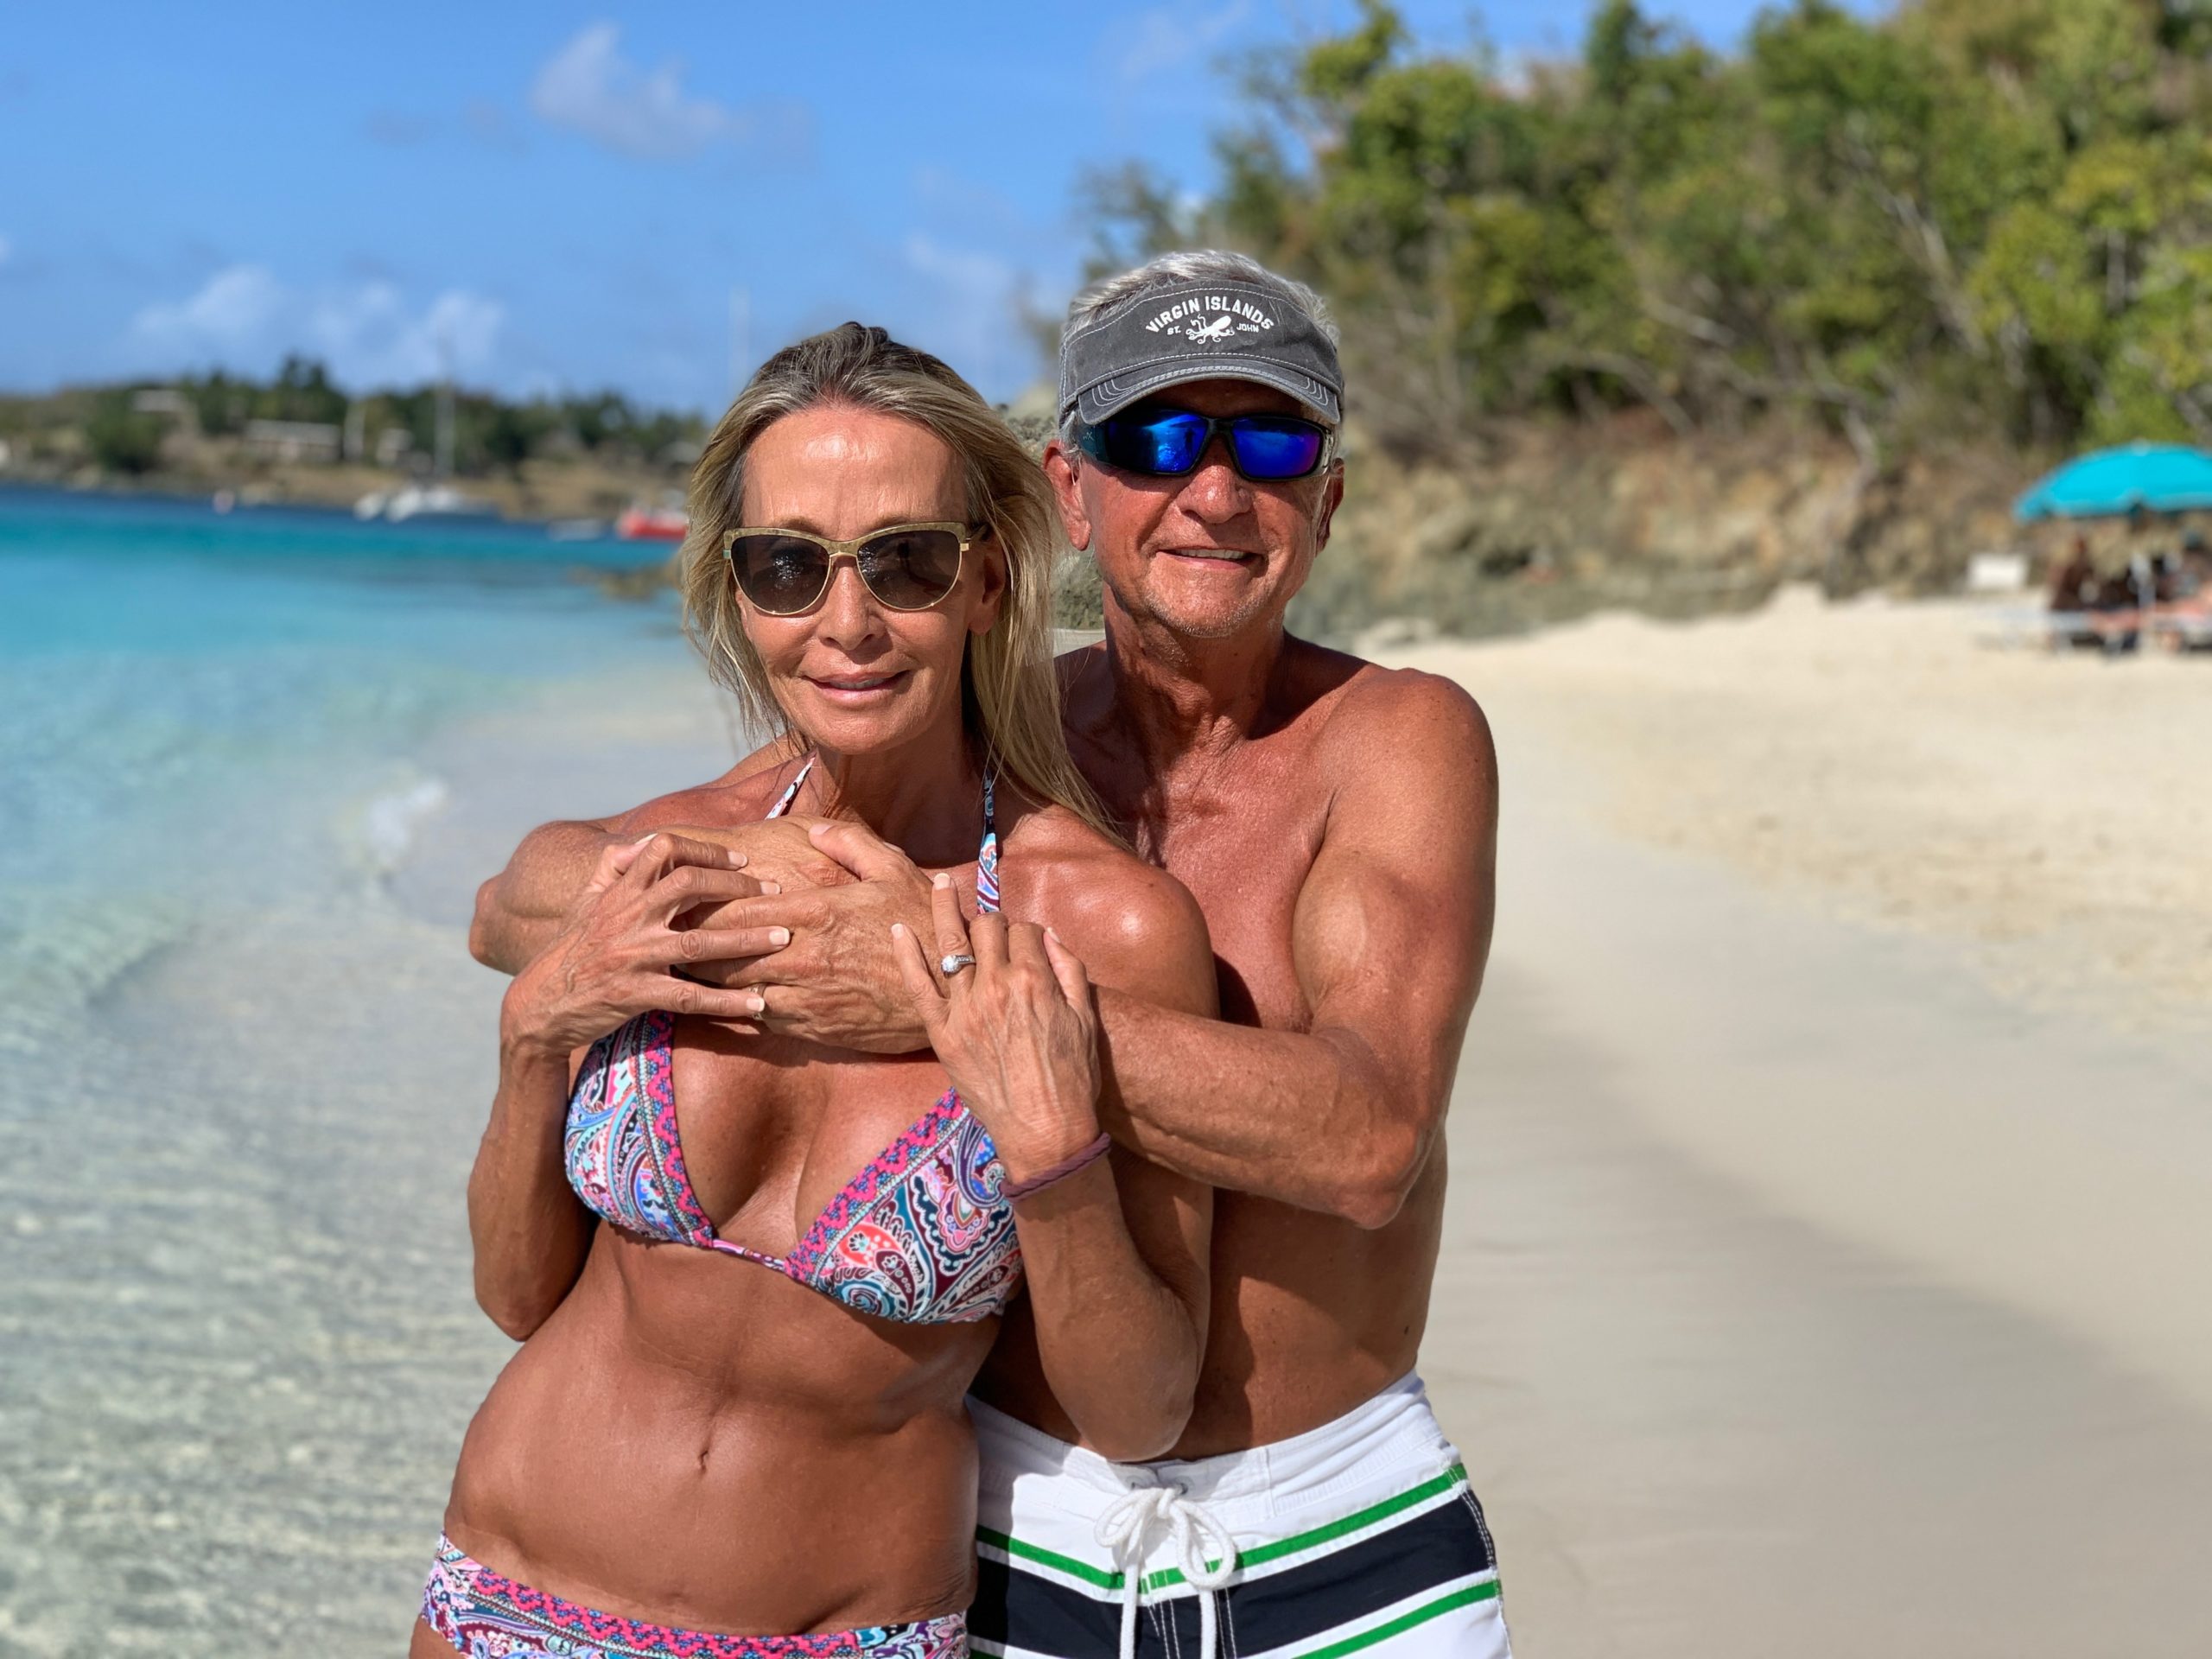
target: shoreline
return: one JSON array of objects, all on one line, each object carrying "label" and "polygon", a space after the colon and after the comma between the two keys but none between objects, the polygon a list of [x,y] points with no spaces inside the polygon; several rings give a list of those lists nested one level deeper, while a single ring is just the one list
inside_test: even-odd
[{"label": "shoreline", "polygon": [[[18,1357],[0,1421],[0,1519],[14,1546],[0,1573],[0,1650],[171,1656],[283,1648],[304,1605],[316,1610],[318,1653],[367,1657],[404,1647],[464,1429],[513,1346],[477,1311],[470,1287],[464,1184],[494,1079],[499,979],[467,958],[465,931],[474,887],[540,816],[612,809],[726,767],[734,732],[705,677],[671,652],[670,664],[603,670],[458,713],[428,728],[399,764],[371,766],[353,789],[318,791],[277,832],[287,870],[320,847],[315,879],[209,906],[180,938],[122,973],[17,1068],[41,1079],[8,1123],[16,1156],[0,1166],[0,1233],[11,1245],[0,1346]],[[408,845],[364,856],[379,802],[420,801]]]}]

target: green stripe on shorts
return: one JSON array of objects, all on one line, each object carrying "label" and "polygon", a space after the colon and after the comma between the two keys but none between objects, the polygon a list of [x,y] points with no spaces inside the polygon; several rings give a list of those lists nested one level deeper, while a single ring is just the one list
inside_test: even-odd
[{"label": "green stripe on shorts", "polygon": [[1294,1659],[1338,1659],[1388,1640],[1452,1611],[1497,1598],[1500,1593],[1500,1583],[1494,1576],[1488,1582],[1465,1586],[1365,1631],[1345,1637],[1295,1656]]},{"label": "green stripe on shorts", "polygon": [[[1239,1551],[1238,1562],[1246,1567],[1260,1565],[1327,1545],[1469,1482],[1464,1465],[1454,1464],[1450,1469],[1399,1494],[1338,1520],[1284,1539]],[[1046,1567],[1105,1591],[1118,1592],[1123,1587],[1124,1573],[1108,1571],[979,1525],[976,1532],[978,1542],[1017,1558]],[[1181,1569],[1169,1567],[1145,1576],[1141,1587],[1147,1592],[1186,1582]],[[1435,1616],[1425,1609],[1421,1617]],[[1433,1611],[1446,1611],[1440,1603]],[[1219,1564],[1209,1561],[1210,1571]]]}]

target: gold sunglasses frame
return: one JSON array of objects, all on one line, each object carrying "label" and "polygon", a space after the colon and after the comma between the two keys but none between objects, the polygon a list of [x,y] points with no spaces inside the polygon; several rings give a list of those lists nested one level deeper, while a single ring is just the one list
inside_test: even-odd
[{"label": "gold sunglasses frame", "polygon": [[[856,538],[840,540],[789,527],[739,527],[724,532],[721,550],[734,587],[746,601],[765,616],[788,617],[805,615],[826,600],[841,560],[850,560],[864,588],[876,602],[901,613],[915,613],[936,607],[950,596],[963,573],[966,552],[991,534],[990,524],[973,525],[957,521],[921,521],[884,527]],[[925,605],[908,607],[893,604],[873,588],[857,558],[860,548],[883,537],[924,530],[952,531],[959,537],[955,573],[944,593]],[[734,569],[734,547],[735,540],[750,536],[785,537],[812,543],[828,553],[829,560],[820,590],[806,606],[788,612],[767,611],[746,594]]]}]

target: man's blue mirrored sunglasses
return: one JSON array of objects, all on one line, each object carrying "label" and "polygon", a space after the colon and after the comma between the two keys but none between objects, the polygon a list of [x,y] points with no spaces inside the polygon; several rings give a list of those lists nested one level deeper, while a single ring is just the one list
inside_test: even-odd
[{"label": "man's blue mirrored sunglasses", "polygon": [[1330,448],[1330,435],[1325,428],[1300,417],[1274,414],[1249,414],[1213,418],[1186,410],[1156,407],[1111,416],[1102,423],[1079,425],[1077,440],[1084,454],[1117,469],[1144,476],[1178,477],[1194,472],[1217,431],[1226,435],[1235,469],[1249,481],[1277,481],[1308,476],[1325,461]]}]

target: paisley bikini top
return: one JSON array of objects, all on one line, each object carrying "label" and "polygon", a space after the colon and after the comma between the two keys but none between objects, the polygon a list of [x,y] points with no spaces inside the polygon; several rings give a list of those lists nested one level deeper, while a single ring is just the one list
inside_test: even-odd
[{"label": "paisley bikini top", "polygon": [[[789,1255],[771,1255],[720,1237],[692,1190],[678,1137],[671,1064],[675,1015],[651,1011],[594,1044],[579,1072],[567,1115],[564,1144],[567,1179],[588,1207],[610,1222],[649,1237],[723,1252],[776,1271],[855,1311],[906,1323],[973,1322],[1004,1312],[1020,1291],[1022,1268],[1011,1205],[1002,1194],[1004,1171],[988,1135],[950,1089],[920,1118],[868,1164],[820,1211]],[[998,909],[998,851],[991,778],[984,780],[984,833],[978,861],[978,909]],[[811,757],[767,816],[785,814],[812,767]]]}]

